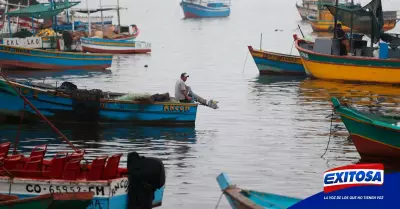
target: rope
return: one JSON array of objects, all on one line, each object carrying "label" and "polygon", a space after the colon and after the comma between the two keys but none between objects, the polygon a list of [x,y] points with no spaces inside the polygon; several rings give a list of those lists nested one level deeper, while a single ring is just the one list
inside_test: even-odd
[{"label": "rope", "polygon": [[224,195],[224,192],[221,192],[221,194],[216,206],[215,209],[217,209],[219,205],[223,195]]},{"label": "rope", "polygon": [[291,56],[292,54],[292,52],[295,41],[293,41],[290,53]]},{"label": "rope", "polygon": [[246,66],[248,55],[249,55],[249,51],[248,50],[246,57],[245,62],[243,67],[242,74],[244,74],[245,64]]},{"label": "rope", "polygon": [[21,117],[19,127],[17,131],[17,135],[15,141],[13,153],[14,155],[17,154],[17,148],[19,143],[19,139],[22,126],[22,124],[24,117],[24,112],[26,108],[26,104],[24,101],[24,107],[22,112],[21,113]]},{"label": "rope", "polygon": [[11,173],[5,168],[4,167],[4,162],[0,161],[0,167],[4,170],[5,174],[4,175],[9,177],[8,181],[9,185],[9,195],[11,195],[11,189],[14,176],[15,175],[11,175],[13,174]]},{"label": "rope", "polygon": [[333,120],[334,110],[332,110],[332,113],[328,116],[327,117],[331,116],[329,117],[331,117],[330,126],[329,140],[328,141],[327,146],[324,153],[321,157],[322,158],[326,153],[328,149],[332,133],[332,126]]}]

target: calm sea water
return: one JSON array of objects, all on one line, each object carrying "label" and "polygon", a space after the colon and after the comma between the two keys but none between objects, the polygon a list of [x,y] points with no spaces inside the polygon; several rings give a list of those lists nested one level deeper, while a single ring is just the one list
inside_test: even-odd
[{"label": "calm sea water", "polygon": [[[263,49],[285,53],[291,53],[293,33],[299,33],[296,29],[299,24],[307,36],[314,36],[309,25],[301,21],[294,5],[295,1],[250,0],[232,1],[232,17],[220,19],[185,20],[178,1],[141,0],[137,1],[120,1],[121,5],[130,9],[122,12],[121,22],[125,24],[136,23],[141,29],[140,40],[152,42],[152,55],[115,56],[111,70],[94,72],[84,71],[52,72],[48,71],[34,72],[5,72],[11,77],[27,78],[52,83],[70,81],[82,88],[100,88],[106,91],[163,93],[174,93],[174,85],[181,72],[190,73],[188,83],[196,93],[208,99],[213,98],[219,101],[220,109],[216,110],[200,106],[195,128],[166,128],[162,127],[57,125],[77,147],[84,147],[89,153],[89,158],[104,154],[137,151],[145,156],[154,156],[163,159],[167,170],[167,180],[165,194],[162,208],[214,208],[221,193],[215,179],[220,172],[227,172],[233,181],[241,187],[305,198],[322,190],[322,177],[325,170],[333,167],[359,162],[359,156],[354,147],[343,124],[338,120],[333,121],[333,131],[327,154],[320,158],[325,151],[330,133],[330,118],[326,118],[332,111],[329,99],[333,96],[350,101],[361,108],[367,108],[386,113],[399,113],[400,87],[343,83],[307,79],[299,77],[259,76],[256,66],[250,56],[246,60],[248,44],[258,48],[260,43],[260,34],[263,33]],[[22,125],[20,150],[27,152],[36,144],[50,143],[49,152],[69,150],[45,124]],[[18,125],[4,124],[0,126],[0,140],[14,140],[18,129]],[[400,8],[399,2],[383,1],[385,10]],[[229,208],[227,201],[223,198],[218,208]],[[116,3],[103,1],[104,6]],[[92,7],[98,4],[94,1],[89,1]],[[126,163],[125,154],[121,162]],[[297,54],[296,48],[292,53]]]}]

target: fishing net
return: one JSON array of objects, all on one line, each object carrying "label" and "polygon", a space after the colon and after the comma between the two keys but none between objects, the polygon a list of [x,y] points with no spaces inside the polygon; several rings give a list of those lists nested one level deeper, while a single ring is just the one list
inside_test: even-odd
[{"label": "fishing net", "polygon": [[159,94],[139,93],[129,93],[122,96],[115,98],[115,100],[120,101],[136,101],[142,103],[148,103],[150,104],[156,102],[173,102],[180,103],[178,102],[180,101],[174,100],[169,96],[169,93]]},{"label": "fishing net", "polygon": [[115,98],[115,100],[122,101],[133,101],[151,97],[151,94],[147,93],[130,93],[126,94],[122,96]]},{"label": "fishing net", "polygon": [[22,30],[12,34],[12,37],[15,38],[21,38],[32,37],[33,35],[32,33],[24,29],[22,29]]},{"label": "fishing net", "polygon": [[342,7],[338,7],[331,5],[325,5],[332,15],[336,17],[338,21],[339,21],[344,25],[348,27],[352,27],[356,31],[366,35],[372,39],[375,44],[379,41],[381,33],[383,33],[384,18],[383,16],[382,5],[381,0],[373,0],[368,4],[361,8]]}]

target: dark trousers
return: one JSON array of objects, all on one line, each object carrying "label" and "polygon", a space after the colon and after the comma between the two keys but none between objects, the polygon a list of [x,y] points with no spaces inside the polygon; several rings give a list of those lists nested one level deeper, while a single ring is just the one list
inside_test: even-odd
[{"label": "dark trousers", "polygon": [[178,100],[182,103],[190,103],[190,101],[186,99],[182,100]]}]

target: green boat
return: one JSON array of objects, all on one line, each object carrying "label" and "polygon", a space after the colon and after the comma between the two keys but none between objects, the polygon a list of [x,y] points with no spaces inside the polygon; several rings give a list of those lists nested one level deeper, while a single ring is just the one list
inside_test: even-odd
[{"label": "green boat", "polygon": [[20,199],[16,196],[8,195],[0,195],[0,209],[61,209],[86,209],[92,202],[93,196],[93,192],[78,192],[76,193],[51,193],[34,197],[28,198],[24,198]]},{"label": "green boat", "polygon": [[369,113],[362,112],[343,104],[343,106],[337,98],[331,98],[335,112],[340,116],[349,133],[352,140],[361,158],[381,158],[394,160],[398,160],[400,157],[400,122],[399,118],[393,117],[381,116]]}]

